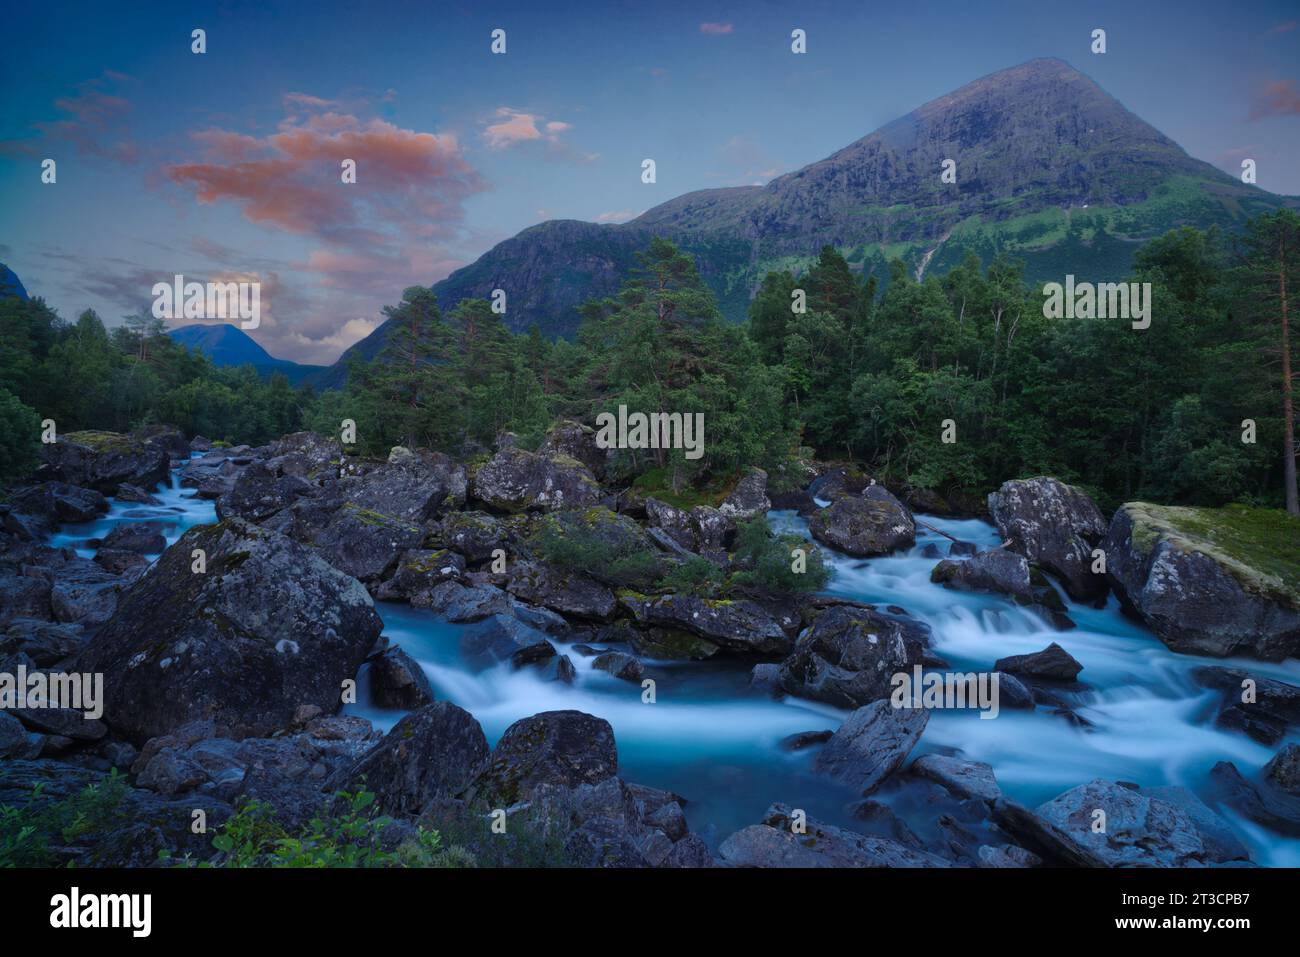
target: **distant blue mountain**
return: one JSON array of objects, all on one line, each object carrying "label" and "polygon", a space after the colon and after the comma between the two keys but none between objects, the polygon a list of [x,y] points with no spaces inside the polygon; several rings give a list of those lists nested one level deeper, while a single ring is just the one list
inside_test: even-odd
[{"label": "distant blue mountain", "polygon": [[15,295],[23,300],[30,298],[21,281],[11,269],[0,262],[0,297]]},{"label": "distant blue mountain", "polygon": [[169,334],[174,340],[207,356],[215,365],[225,367],[229,366],[252,365],[265,376],[277,372],[285,374],[292,384],[297,384],[310,375],[319,371],[324,367],[297,363],[273,357],[237,326],[230,324],[195,324],[170,330]]}]

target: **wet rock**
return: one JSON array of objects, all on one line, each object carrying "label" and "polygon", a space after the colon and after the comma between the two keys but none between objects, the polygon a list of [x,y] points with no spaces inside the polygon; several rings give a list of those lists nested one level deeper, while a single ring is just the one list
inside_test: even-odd
[{"label": "wet rock", "polygon": [[931,573],[931,581],[958,590],[999,594],[1012,598],[1019,605],[1032,608],[1057,628],[1073,628],[1075,623],[1067,616],[1065,604],[1045,577],[1033,570],[1025,557],[1002,547],[979,553],[963,561],[947,559],[935,566]]},{"label": "wet rock", "polygon": [[479,621],[494,615],[510,614],[512,606],[510,596],[502,590],[491,585],[466,585],[453,581],[445,581],[426,592],[419,592],[411,595],[411,604],[420,607],[427,607],[453,623],[466,623]]},{"label": "wet rock", "polygon": [[930,717],[926,709],[894,709],[887,701],[879,700],[856,710],[847,718],[818,755],[813,768],[868,795],[902,764],[921,736]]},{"label": "wet rock", "polygon": [[634,683],[640,682],[644,672],[643,666],[635,657],[619,652],[606,652],[596,657],[591,664],[594,669],[607,672],[617,678]]},{"label": "wet rock", "polygon": [[609,620],[617,609],[617,601],[609,588],[583,574],[546,564],[530,562],[519,562],[511,569],[506,587],[508,592],[525,601],[545,607],[565,615],[594,620]]},{"label": "wet rock", "polygon": [[179,481],[182,486],[196,489],[196,497],[215,500],[231,492],[241,471],[251,462],[246,448],[241,456],[240,450],[219,448],[210,451],[198,459],[193,459],[180,470]]},{"label": "wet rock", "polygon": [[468,561],[475,563],[488,560],[496,549],[507,549],[512,535],[501,519],[479,511],[452,512],[444,518],[439,528],[438,537],[449,548],[465,556]]},{"label": "wet rock", "polygon": [[470,484],[470,493],[474,498],[499,511],[514,512],[525,510],[552,510],[566,508],[579,508],[598,504],[604,497],[603,491],[588,468],[579,461],[565,456],[533,454],[517,448],[507,448],[499,452],[476,471]]},{"label": "wet rock", "polygon": [[119,576],[128,581],[132,581],[145,571],[151,562],[144,555],[134,552],[102,547],[95,554],[93,561],[111,575]]},{"label": "wet rock", "polygon": [[159,554],[167,547],[165,531],[175,527],[156,521],[143,521],[118,524],[104,537],[101,548],[132,552],[139,554]]},{"label": "wet rock", "polygon": [[986,845],[980,847],[978,851],[979,866],[987,868],[1028,868],[1037,867],[1042,864],[1042,859],[1032,852],[1011,844],[994,846]]},{"label": "wet rock", "polygon": [[[1226,862],[1217,853],[1220,849],[1215,843],[1207,844],[1195,820],[1178,805],[1144,794],[1138,788],[1098,779],[1068,791],[1036,808],[1037,815],[1108,866],[1149,866],[1174,867]],[[1104,813],[1104,830],[1094,830],[1099,811]]]},{"label": "wet rock", "polygon": [[781,749],[787,751],[799,751],[825,743],[833,736],[834,732],[829,730],[796,733],[785,737],[778,743]]},{"label": "wet rock", "polygon": [[355,790],[362,786],[376,793],[378,806],[386,813],[404,816],[417,816],[428,804],[455,796],[467,787],[489,757],[487,741],[477,721],[466,711],[448,702],[435,702],[402,718],[377,745],[347,769],[337,773],[325,783],[325,790]]},{"label": "wet rock", "polygon": [[1275,662],[1300,653],[1300,588],[1242,557],[1241,549],[1229,553],[1216,539],[1219,533],[1200,529],[1212,526],[1214,510],[1183,509],[1129,502],[1115,513],[1106,540],[1107,572],[1126,609],[1140,617],[1170,649],[1181,652],[1219,657],[1242,655]]},{"label": "wet rock", "polygon": [[940,784],[958,797],[992,802],[1003,796],[991,766],[986,763],[936,754],[926,754],[917,759],[911,767],[912,772]]},{"label": "wet rock", "polygon": [[506,807],[530,798],[543,784],[567,788],[597,784],[618,774],[617,751],[612,728],[607,721],[579,711],[568,710],[541,713],[516,722],[507,729],[492,752],[489,762],[470,790],[469,797],[482,800],[492,807]]},{"label": "wet rock", "polygon": [[961,541],[955,541],[950,543],[948,550],[948,555],[952,557],[963,556],[973,556],[979,551],[978,547],[972,543]]},{"label": "wet rock", "polygon": [[156,497],[140,487],[128,483],[124,483],[118,487],[115,498],[119,501],[154,506],[161,505],[161,501]]},{"label": "wet rock", "polygon": [[993,668],[997,671],[1004,671],[1023,677],[1038,678],[1062,681],[1073,681],[1084,667],[1060,646],[1054,642],[1041,651],[1029,654],[1012,656],[998,660]]},{"label": "wet rock", "polygon": [[[339,708],[342,680],[353,678],[383,626],[364,587],[288,538],[234,518],[219,525],[193,528],[120,598],[115,614],[78,658],[83,670],[104,672],[107,695],[106,721],[124,736],[138,743],[204,716],[216,715],[251,734],[268,734],[287,725],[298,705],[316,704],[329,713]],[[206,554],[206,572],[193,572],[191,553],[198,548]]]},{"label": "wet rock", "polygon": [[792,867],[805,868],[841,867],[862,868],[901,867],[948,867],[948,862],[927,852],[907,847],[897,842],[840,829],[809,818],[801,823],[790,807],[774,803],[765,813],[762,823],[742,829],[726,839],[718,850],[723,863],[736,867]]},{"label": "wet rock", "polygon": [[734,521],[747,521],[767,513],[771,507],[771,503],[766,494],[767,482],[767,472],[758,468],[749,468],[733,490],[717,509],[722,515]]},{"label": "wet rock", "polygon": [[55,443],[41,445],[42,463],[37,473],[39,478],[59,481],[112,495],[123,482],[150,490],[167,479],[170,459],[162,447],[147,445],[136,438],[118,433],[94,431],[83,431],[60,434]]},{"label": "wet rock", "polygon": [[473,663],[483,666],[496,662],[508,661],[516,668],[548,659],[556,655],[555,647],[548,641],[543,633],[511,616],[498,614],[479,621],[464,632],[461,638],[461,652]]},{"label": "wet rock", "polygon": [[1221,727],[1242,730],[1258,741],[1271,745],[1281,740],[1288,727],[1300,724],[1300,687],[1238,669],[1215,666],[1206,666],[1193,669],[1192,676],[1202,686],[1220,691],[1222,695],[1217,723]]},{"label": "wet rock", "polygon": [[168,457],[170,465],[179,465],[189,460],[191,449],[189,441],[181,430],[174,426],[163,424],[155,424],[142,427],[132,432],[130,437],[140,442],[148,449],[157,449],[163,451]]},{"label": "wet rock", "polygon": [[126,580],[91,561],[77,557],[70,557],[48,569],[53,579],[49,587],[49,605],[54,619],[60,622],[80,624],[88,632],[94,631],[113,616],[118,605],[120,594],[127,585]]},{"label": "wet rock", "polygon": [[1034,708],[1036,703],[1032,692],[1021,680],[1014,675],[1003,671],[994,671],[998,678],[998,691],[1000,708],[1006,708],[1022,710],[1029,710]]},{"label": "wet rock", "polygon": [[1292,743],[1282,748],[1264,767],[1262,776],[1265,780],[1291,795],[1300,798],[1300,745]]},{"label": "wet rock", "polygon": [[822,612],[798,640],[792,652],[780,665],[780,685],[788,693],[845,708],[855,708],[890,695],[892,675],[909,670],[920,662],[919,651],[927,637],[923,626],[893,618],[861,607],[836,605]]},{"label": "wet rock", "polygon": [[720,649],[717,644],[680,629],[650,627],[645,629],[629,628],[627,639],[638,656],[658,660],[706,660],[717,654]]},{"label": "wet rock", "polygon": [[619,594],[619,601],[633,616],[638,624],[685,630],[732,651],[759,654],[781,654],[790,650],[791,641],[777,622],[760,605],[748,600],[714,600],[679,594],[651,596],[626,592]]},{"label": "wet rock", "polygon": [[13,511],[27,517],[25,526],[40,537],[48,535],[62,523],[81,523],[93,521],[109,509],[109,503],[106,497],[98,491],[58,481],[53,481],[11,489],[6,500]]},{"label": "wet rock", "polygon": [[576,679],[576,670],[570,658],[564,654],[557,654],[552,660],[553,664],[546,669],[545,676],[546,680],[556,681],[566,684],[573,684]]},{"label": "wet rock", "polygon": [[1006,482],[988,497],[989,511],[1008,548],[1060,578],[1070,596],[1078,600],[1095,600],[1105,595],[1108,588],[1105,576],[1092,573],[1092,551],[1107,534],[1107,525],[1100,511],[1085,492],[1048,476]]},{"label": "wet rock", "polygon": [[371,695],[375,705],[379,707],[412,710],[425,706],[435,700],[434,692],[421,666],[398,646],[392,646],[370,661],[369,675]]},{"label": "wet rock", "polygon": [[834,500],[831,505],[814,513],[809,520],[809,529],[814,538],[822,543],[854,556],[885,555],[899,549],[909,548],[915,543],[915,524],[910,512],[881,486],[870,486],[863,497],[842,496]]},{"label": "wet rock", "polygon": [[438,585],[444,582],[457,580],[464,574],[466,567],[465,559],[457,553],[442,549],[412,549],[404,553],[397,563],[393,577],[379,585],[374,592],[376,598],[383,600],[406,600],[415,603],[424,600],[419,596],[426,596]]},{"label": "wet rock", "polygon": [[1268,779],[1260,786],[1245,779],[1232,762],[1220,761],[1211,769],[1210,776],[1220,800],[1248,819],[1278,833],[1293,837],[1300,837],[1300,798],[1276,786]]},{"label": "wet rock", "polygon": [[0,660],[14,653],[23,653],[38,667],[47,668],[71,656],[81,648],[84,640],[81,626],[50,622],[31,618],[16,618],[6,625],[0,639]]},{"label": "wet rock", "polygon": [[753,690],[774,697],[784,696],[784,690],[782,684],[780,665],[773,663],[761,663],[754,666],[751,672],[749,687]]}]

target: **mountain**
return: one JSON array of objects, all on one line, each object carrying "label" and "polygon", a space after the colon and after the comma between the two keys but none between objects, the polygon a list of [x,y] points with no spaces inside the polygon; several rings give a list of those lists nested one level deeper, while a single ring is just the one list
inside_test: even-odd
[{"label": "mountain", "polygon": [[305,378],[326,367],[299,364],[291,361],[274,358],[237,326],[230,324],[195,324],[170,330],[168,334],[176,341],[202,353],[218,366],[252,365],[263,375],[279,372],[285,374],[292,384],[298,384]]},{"label": "mountain", "polygon": [[[651,235],[665,235],[693,256],[728,318],[739,322],[763,274],[774,268],[804,269],[826,243],[837,246],[857,271],[886,277],[888,260],[899,256],[917,272],[948,269],[973,249],[986,263],[1002,249],[1025,261],[1029,280],[1061,279],[1068,272],[1100,281],[1124,278],[1138,244],[1179,225],[1235,227],[1251,215],[1300,202],[1275,196],[1189,156],[1177,144],[1132,113],[1089,78],[1060,59],[1038,59],[983,77],[902,117],[816,163],[758,186],[701,190],[670,200],[621,225],[549,220],[523,231],[433,286],[444,311],[466,297],[489,297],[495,287],[508,291],[507,323],[518,332],[536,323],[545,335],[571,336],[580,321],[574,307],[587,299],[613,293]],[[371,359],[384,346],[387,323],[347,351],[320,381],[335,386],[345,379],[343,364],[352,354]],[[956,160],[956,184],[940,182],[941,165],[945,159]]]},{"label": "mountain", "polygon": [[11,296],[16,296],[21,299],[26,299],[30,298],[18,276],[5,264],[0,263],[0,297]]}]

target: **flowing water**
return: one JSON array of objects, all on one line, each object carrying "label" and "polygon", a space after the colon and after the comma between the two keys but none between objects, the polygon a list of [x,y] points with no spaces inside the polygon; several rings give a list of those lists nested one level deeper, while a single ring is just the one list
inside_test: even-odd
[{"label": "flowing water", "polygon": [[[1237,667],[1300,684],[1300,662],[1273,665],[1241,659],[1208,659],[1171,653],[1148,631],[1122,615],[1113,596],[1102,610],[1069,602],[1078,629],[1060,633],[1004,598],[950,591],[928,581],[937,559],[920,554],[931,543],[947,553],[948,539],[918,526],[917,544],[908,552],[866,561],[828,552],[835,575],[828,592],[876,604],[901,606],[932,629],[932,648],[957,671],[989,671],[997,658],[1040,650],[1055,640],[1085,666],[1079,680],[1087,687],[1070,705],[1089,725],[1080,727],[1042,706],[1032,711],[1002,710],[994,720],[981,719],[978,712],[935,710],[916,752],[955,751],[992,765],[1004,793],[1030,807],[1094,778],[1186,786],[1209,800],[1208,771],[1217,761],[1230,760],[1250,778],[1277,750],[1213,726],[1218,694],[1197,686],[1189,673],[1204,663]],[[685,797],[690,827],[712,845],[740,827],[757,822],[770,802],[781,801],[828,822],[854,826],[844,807],[856,796],[810,772],[813,750],[789,753],[778,745],[792,733],[836,728],[847,712],[799,699],[771,700],[748,689],[749,667],[739,662],[646,662],[646,676],[656,679],[655,703],[643,703],[641,686],[592,669],[590,659],[557,642],[578,669],[574,685],[544,680],[537,669],[512,670],[507,663],[478,671],[459,655],[462,627],[405,604],[380,603],[386,635],[420,662],[439,697],[471,711],[493,743],[513,721],[545,710],[576,709],[606,718],[616,732],[621,776],[630,781],[671,790]],[[124,521],[169,521],[168,544],[193,525],[214,520],[214,505],[179,487],[174,473],[157,506],[116,502],[100,521],[65,527],[50,543],[94,555],[84,543]],[[1279,837],[1219,808],[1262,866],[1300,866],[1300,841]],[[982,521],[919,517],[941,531],[984,548],[999,544],[995,529]],[[387,731],[403,714],[373,706],[363,673],[357,703],[346,708]],[[793,512],[771,512],[773,526],[806,534],[806,522]],[[914,808],[903,815],[918,833],[927,833]]]}]

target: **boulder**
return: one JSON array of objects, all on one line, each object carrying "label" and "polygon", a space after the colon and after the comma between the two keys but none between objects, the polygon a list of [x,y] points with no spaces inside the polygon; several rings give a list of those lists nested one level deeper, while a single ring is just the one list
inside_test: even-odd
[{"label": "boulder", "polygon": [[606,672],[622,680],[637,683],[641,681],[644,671],[641,662],[633,656],[620,652],[606,652],[595,657],[592,662],[593,669]]},{"label": "boulder", "polygon": [[618,606],[614,595],[610,589],[586,575],[547,564],[532,562],[518,562],[510,570],[506,588],[508,592],[525,601],[545,607],[565,615],[594,620],[608,620],[613,616]]},{"label": "boulder", "polygon": [[869,496],[865,491],[862,497],[843,495],[837,498],[827,507],[814,512],[809,519],[810,533],[820,542],[854,556],[884,555],[913,545],[915,541],[915,524],[910,512],[881,486],[870,486],[867,491],[878,490]]},{"label": "boulder", "polygon": [[561,457],[578,461],[588,468],[596,478],[603,478],[611,450],[602,449],[597,445],[595,429],[571,420],[562,420],[549,429],[538,449],[539,454],[549,457]]},{"label": "boulder", "polygon": [[780,684],[784,691],[797,696],[826,702],[840,708],[857,708],[890,695],[892,675],[909,671],[919,662],[928,637],[923,625],[890,617],[859,606],[841,605],[825,609],[799,638],[792,652],[780,665]]},{"label": "boulder", "polygon": [[512,539],[511,532],[501,519],[483,512],[475,511],[451,512],[443,519],[438,531],[438,537],[445,546],[465,556],[469,562],[476,563],[488,560],[496,549],[507,549]]},{"label": "boulder", "polygon": [[1279,750],[1263,769],[1263,779],[1294,797],[1300,797],[1300,745],[1291,742]]},{"label": "boulder", "polygon": [[341,485],[347,499],[359,508],[376,511],[408,523],[423,524],[443,510],[455,509],[465,502],[467,482],[464,467],[442,453],[414,452],[403,447],[395,447],[391,452],[388,462],[361,475],[346,478]]},{"label": "boulder", "polygon": [[170,462],[167,451],[156,445],[150,446],[135,438],[119,433],[95,431],[84,431],[61,434],[55,443],[41,445],[42,463],[37,474],[40,479],[51,479],[98,491],[107,495],[114,494],[121,484],[126,483],[150,490],[167,479]]},{"label": "boulder", "polygon": [[598,504],[605,494],[589,469],[579,461],[566,456],[534,454],[517,448],[504,448],[476,470],[471,481],[470,495],[497,511],[514,512],[526,510],[550,511],[565,508],[579,508]]},{"label": "boulder", "polygon": [[138,428],[130,434],[133,439],[142,443],[148,449],[158,449],[167,454],[170,466],[177,466],[189,460],[191,452],[190,442],[181,430],[174,426],[163,424],[154,424]]},{"label": "boulder", "polygon": [[28,517],[43,537],[63,523],[81,523],[93,521],[109,509],[109,502],[103,494],[93,489],[83,488],[63,482],[52,481],[15,488],[8,493],[7,502],[13,511]]},{"label": "boulder", "polygon": [[1107,573],[1127,611],[1137,615],[1171,650],[1220,657],[1243,655],[1273,662],[1300,654],[1300,583],[1272,565],[1276,558],[1261,544],[1249,544],[1232,528],[1237,511],[1154,506],[1143,503],[1127,503],[1116,512],[1106,538]]},{"label": "boulder", "polygon": [[434,587],[444,582],[457,580],[464,574],[466,567],[465,559],[457,553],[444,549],[412,549],[404,553],[398,561],[393,576],[379,586],[374,592],[376,598],[384,600],[401,600],[414,601],[428,595]]},{"label": "boulder", "polygon": [[929,711],[924,709],[895,709],[886,700],[879,700],[856,710],[848,717],[819,753],[813,765],[814,769],[854,788],[868,795],[902,764],[921,736],[929,720]]},{"label": "boulder", "polygon": [[264,521],[283,509],[290,507],[300,498],[318,494],[318,488],[305,478],[297,475],[279,473],[262,462],[252,462],[234,477],[231,488],[217,500],[217,514],[220,519],[239,517],[257,523]]},{"label": "boulder", "polygon": [[81,648],[84,640],[83,631],[80,626],[19,617],[12,620],[4,627],[0,640],[0,661],[11,654],[20,653],[27,655],[38,667],[47,668],[69,657]]},{"label": "boulder", "polygon": [[369,681],[372,700],[377,707],[413,710],[431,703],[435,700],[434,692],[423,670],[415,660],[398,646],[391,646],[369,662]]},{"label": "boulder", "polygon": [[542,632],[510,615],[496,614],[479,621],[463,632],[460,644],[462,654],[473,663],[481,666],[507,661],[517,668],[554,657],[557,652]]},{"label": "boulder", "polygon": [[1221,760],[1211,769],[1210,776],[1218,799],[1242,816],[1274,832],[1294,838],[1300,837],[1300,798],[1276,785],[1268,778],[1257,784],[1244,778],[1233,763]]},{"label": "boulder", "polygon": [[1222,695],[1217,723],[1221,726],[1241,730],[1262,743],[1273,745],[1282,739],[1288,728],[1300,724],[1300,687],[1242,670],[1213,666],[1204,666],[1192,670],[1192,677],[1204,687],[1218,690]]},{"label": "boulder", "polygon": [[994,666],[995,671],[1008,672],[1022,677],[1039,678],[1062,681],[1073,681],[1084,667],[1059,645],[1053,642],[1046,648],[1038,652],[999,659]]},{"label": "boulder", "polygon": [[489,762],[468,793],[471,798],[484,801],[490,807],[507,807],[530,798],[545,784],[567,789],[596,784],[616,776],[618,769],[617,751],[612,728],[606,720],[575,710],[545,712],[522,719],[508,727],[492,752]]},{"label": "boulder", "polygon": [[735,867],[790,868],[828,868],[947,867],[952,865],[941,858],[888,839],[865,835],[824,824],[812,818],[800,819],[787,805],[773,804],[765,814],[761,824],[748,827],[729,836],[718,851],[724,864]]},{"label": "boulder", "polygon": [[419,524],[348,501],[332,515],[325,526],[308,540],[330,564],[346,574],[366,582],[376,582],[387,575],[403,554],[420,547],[424,539],[424,530]]},{"label": "boulder", "polygon": [[452,623],[467,623],[480,621],[494,615],[509,614],[513,607],[512,600],[506,592],[490,584],[467,585],[454,581],[446,581],[425,592],[418,592],[409,597],[413,606],[430,608]]},{"label": "boulder", "polygon": [[138,554],[160,554],[166,547],[166,532],[175,528],[175,526],[157,521],[139,521],[116,525],[103,539],[101,547],[105,549],[132,552]]},{"label": "boulder", "polygon": [[1032,567],[1024,556],[1005,548],[998,548],[978,553],[963,561],[948,559],[939,562],[931,572],[931,581],[952,589],[1005,595],[1020,605],[1033,609],[1055,626],[1062,629],[1073,627],[1074,623],[1067,617],[1065,605],[1049,581]]},{"label": "boulder", "polygon": [[1039,806],[1035,813],[1088,853],[1110,867],[1131,866],[1179,867],[1225,863],[1219,845],[1206,841],[1195,819],[1177,804],[1144,794],[1139,788],[1098,779],[1066,792]]},{"label": "boulder", "polygon": [[489,757],[487,741],[477,721],[466,711],[448,702],[435,702],[403,717],[381,741],[351,766],[333,775],[325,784],[325,790],[356,790],[362,787],[376,793],[376,803],[383,812],[399,816],[416,816],[432,803],[449,799],[461,793],[471,782]]},{"label": "boulder", "polygon": [[[287,725],[298,706],[311,703],[330,713],[339,707],[343,680],[353,678],[382,629],[381,622],[364,587],[297,543],[238,518],[215,525],[193,527],[120,598],[115,614],[78,658],[83,670],[104,672],[107,700],[104,719],[127,739],[140,742],[197,719],[214,715],[246,734],[269,734]],[[194,550],[205,553],[205,571],[192,571]]]},{"label": "boulder", "polygon": [[1002,793],[990,764],[937,754],[927,754],[916,759],[911,768],[912,772],[940,784],[958,798],[992,802],[1002,798]]},{"label": "boulder", "polygon": [[1108,589],[1105,576],[1092,573],[1092,552],[1106,534],[1107,526],[1101,512],[1085,491],[1048,477],[1007,481],[988,497],[989,511],[1008,548],[1023,555],[1032,563],[1057,576],[1070,596],[1078,600],[1096,600],[1104,597]]},{"label": "boulder", "polygon": [[718,507],[718,511],[725,517],[734,521],[747,521],[767,513],[772,507],[766,493],[768,475],[764,470],[757,468],[748,468],[733,490]]},{"label": "boulder", "polygon": [[684,630],[730,650],[743,653],[769,655],[783,654],[791,650],[791,640],[772,616],[757,603],[747,600],[716,600],[678,594],[649,596],[623,591],[619,596],[620,603],[631,613],[638,624]]}]

